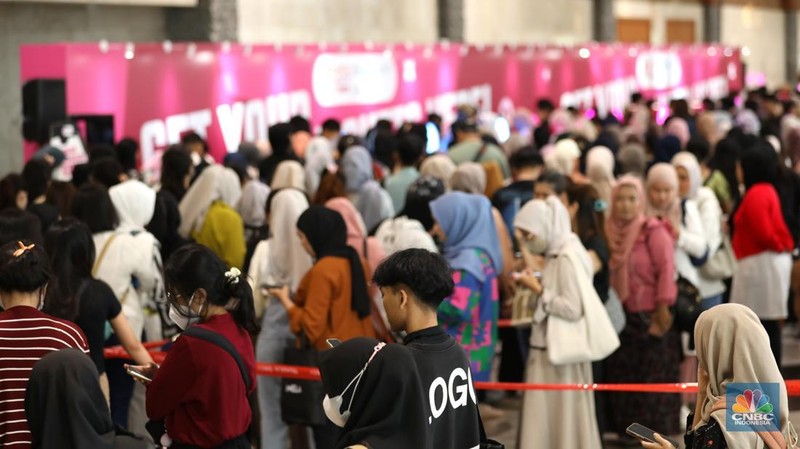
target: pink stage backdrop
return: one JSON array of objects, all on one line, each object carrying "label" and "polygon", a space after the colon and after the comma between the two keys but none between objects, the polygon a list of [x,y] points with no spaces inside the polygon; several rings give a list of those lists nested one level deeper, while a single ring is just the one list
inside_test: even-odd
[{"label": "pink stage backdrop", "polygon": [[65,78],[67,114],[113,114],[116,138],[130,136],[141,140],[143,164],[148,167],[159,150],[179,140],[182,134],[192,129],[207,138],[215,158],[235,150],[240,142],[266,138],[267,127],[299,114],[310,118],[314,126],[331,117],[340,119],[346,132],[363,133],[381,117],[398,122],[423,120],[428,113],[439,113],[447,124],[453,120],[457,104],[470,103],[506,114],[520,107],[532,109],[539,98],[547,98],[559,105],[594,108],[600,116],[621,112],[635,90],[666,104],[670,98],[718,98],[742,88],[744,78],[738,49],[719,46],[653,47],[613,44],[578,47],[431,45],[319,45],[293,46],[206,44],[27,44],[21,48],[21,82],[36,78]]}]

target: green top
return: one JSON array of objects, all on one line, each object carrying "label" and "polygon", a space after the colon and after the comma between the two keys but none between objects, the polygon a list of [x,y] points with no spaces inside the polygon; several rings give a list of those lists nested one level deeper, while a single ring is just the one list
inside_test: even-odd
[{"label": "green top", "polygon": [[[450,148],[448,154],[453,162],[457,165],[468,162],[473,162],[484,143],[479,140],[477,141],[469,141],[460,143]],[[487,144],[487,148],[483,156],[476,162],[496,161],[500,166],[506,179],[510,178],[511,174],[509,164],[506,156],[502,149],[492,144]]]}]

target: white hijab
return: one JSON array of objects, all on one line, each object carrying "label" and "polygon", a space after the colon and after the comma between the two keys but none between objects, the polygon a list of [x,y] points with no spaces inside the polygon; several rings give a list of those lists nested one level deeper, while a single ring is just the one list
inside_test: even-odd
[{"label": "white hijab", "polygon": [[312,266],[312,259],[303,248],[297,233],[297,222],[299,217],[309,206],[307,199],[303,193],[294,189],[287,189],[276,193],[272,200],[270,211],[270,247],[267,264],[267,279],[274,281],[276,285],[289,285],[292,292],[296,291],[298,284]]},{"label": "white hijab", "polygon": [[702,175],[700,166],[696,158],[692,153],[686,152],[679,152],[672,158],[672,165],[677,168],[680,167],[684,168],[688,172],[690,183],[690,190],[687,196],[690,200],[696,198],[698,192],[702,184]]},{"label": "white hijab", "polygon": [[267,185],[256,179],[248,182],[245,186],[237,206],[237,210],[241,216],[245,225],[253,227],[262,227],[265,223],[265,206],[271,190]]},{"label": "white hijab", "polygon": [[570,139],[562,139],[555,144],[552,152],[545,157],[545,163],[548,168],[568,177],[572,175],[578,159],[581,155],[580,148],[574,140]]},{"label": "white hijab", "polygon": [[193,231],[201,227],[205,219],[206,214],[212,203],[218,200],[222,201],[230,207],[235,208],[241,196],[241,186],[239,178],[233,170],[219,165],[212,165],[205,169],[184,196],[179,205],[179,209],[181,216],[181,222],[178,232],[184,238],[190,238]]},{"label": "white hijab", "polygon": [[526,203],[520,210],[514,220],[514,227],[530,233],[549,242],[546,254],[550,256],[557,256],[570,249],[575,249],[584,265],[587,273],[591,275],[592,271],[591,259],[577,236],[572,232],[571,221],[568,212],[559,199],[551,195],[545,200],[532,200]]},{"label": "white hijab", "polygon": [[305,170],[299,162],[292,160],[288,160],[280,163],[277,167],[270,186],[271,190],[277,190],[291,188],[305,192],[306,188]]},{"label": "white hijab", "polygon": [[108,192],[114,206],[119,219],[119,228],[127,231],[138,230],[142,230],[152,219],[154,212],[156,200],[156,195],[155,191],[145,184],[137,180],[129,180],[111,187]]}]

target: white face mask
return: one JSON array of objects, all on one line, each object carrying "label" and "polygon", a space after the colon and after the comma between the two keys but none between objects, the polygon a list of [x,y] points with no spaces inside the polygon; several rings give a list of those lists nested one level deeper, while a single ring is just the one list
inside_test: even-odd
[{"label": "white face mask", "polygon": [[[329,420],[339,427],[344,427],[351,414],[350,410],[359,384],[369,364],[375,356],[385,345],[385,343],[379,343],[375,348],[374,352],[367,362],[362,370],[351,380],[342,393],[332,398],[327,395],[324,397],[322,405],[325,413]],[[344,400],[343,396],[347,392],[355,381],[355,387],[347,408],[342,414],[341,410]]]},{"label": "white face mask", "polygon": [[177,308],[174,304],[170,304],[169,313],[170,318],[177,326],[183,330],[190,326],[199,322],[201,318],[199,314],[192,315],[191,305],[194,295],[192,295],[187,306],[178,305]]},{"label": "white face mask", "polygon": [[525,244],[527,248],[531,253],[536,254],[546,254],[548,247],[548,242],[537,236],[532,239],[526,241]]}]

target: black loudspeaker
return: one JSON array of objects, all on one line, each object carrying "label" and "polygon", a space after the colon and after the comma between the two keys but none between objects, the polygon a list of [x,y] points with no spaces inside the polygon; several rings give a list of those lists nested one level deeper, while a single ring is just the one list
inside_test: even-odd
[{"label": "black loudspeaker", "polygon": [[44,143],[50,139],[49,130],[50,124],[57,121],[62,121],[66,119],[65,81],[61,79],[34,79],[25,83],[22,89],[23,111],[23,123],[22,130],[23,136],[26,140]]}]

